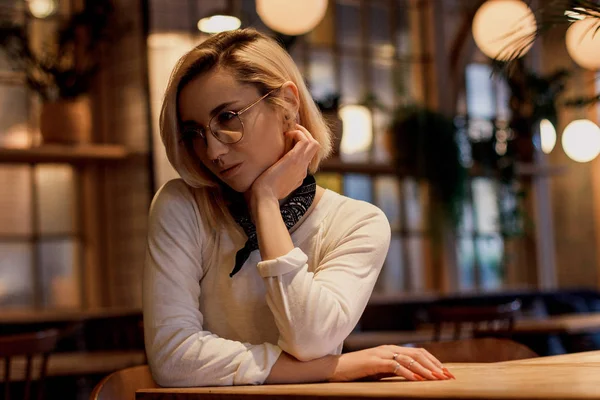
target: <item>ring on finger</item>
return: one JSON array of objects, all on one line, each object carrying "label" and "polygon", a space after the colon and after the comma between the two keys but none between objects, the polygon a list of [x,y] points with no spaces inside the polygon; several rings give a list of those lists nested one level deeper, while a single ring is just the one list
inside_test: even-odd
[{"label": "ring on finger", "polygon": [[409,369],[411,369],[412,365],[417,361],[413,359],[412,358],[407,367]]},{"label": "ring on finger", "polygon": [[393,356],[393,360],[396,361],[396,357],[397,358],[399,354],[398,353],[394,353]]},{"label": "ring on finger", "polygon": [[400,364],[396,362],[396,365],[394,369],[393,373],[396,374],[398,370],[401,366]]}]

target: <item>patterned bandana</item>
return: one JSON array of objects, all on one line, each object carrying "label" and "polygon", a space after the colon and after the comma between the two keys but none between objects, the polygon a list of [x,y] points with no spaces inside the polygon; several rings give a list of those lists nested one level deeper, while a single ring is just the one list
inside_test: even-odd
[{"label": "patterned bandana", "polygon": [[[229,206],[229,210],[234,219],[243,229],[248,238],[244,247],[237,252],[236,257],[235,265],[230,275],[231,278],[240,270],[252,251],[259,249],[256,227],[252,221],[245,201],[243,195],[237,193],[233,194],[229,190],[228,197],[232,202]],[[307,175],[300,187],[297,188],[280,207],[280,211],[288,231],[298,222],[310,207],[314,199],[316,191],[316,183],[315,178],[311,175]]]}]

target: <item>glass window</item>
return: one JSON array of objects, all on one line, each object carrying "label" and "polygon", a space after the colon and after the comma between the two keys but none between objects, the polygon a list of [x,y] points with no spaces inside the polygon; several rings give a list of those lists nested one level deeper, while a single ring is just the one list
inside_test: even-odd
[{"label": "glass window", "polygon": [[351,56],[343,55],[341,58],[341,86],[340,90],[341,94],[341,104],[355,104],[360,103],[364,96],[364,91],[362,69],[362,64],[360,58]]},{"label": "glass window", "polygon": [[458,249],[457,256],[458,260],[459,282],[459,286],[461,290],[468,290],[476,288],[475,281],[475,252],[473,239],[469,237],[470,238],[458,238]]},{"label": "glass window", "polygon": [[349,197],[359,200],[362,200],[368,202],[373,203],[372,194],[372,182],[371,177],[366,175],[356,174],[346,174],[344,177],[344,194]]},{"label": "glass window", "polygon": [[477,252],[480,268],[480,284],[483,289],[497,289],[501,287],[504,279],[504,273],[502,260],[503,254],[503,241],[499,234],[495,234],[491,236],[479,238],[476,243],[477,245]]},{"label": "glass window", "polygon": [[0,243],[0,306],[32,306],[34,303],[34,281],[32,265],[32,249],[30,243]]},{"label": "glass window", "polygon": [[26,236],[32,234],[32,195],[31,168],[28,166],[12,165],[2,165],[0,168],[0,187],[5,188],[10,188],[10,190],[0,190],[0,235],[17,236]]},{"label": "glass window", "polygon": [[418,183],[415,179],[407,178],[402,181],[402,196],[404,203],[406,219],[404,229],[408,230],[421,231],[424,229],[424,219],[422,203],[422,194]]},{"label": "glass window", "polygon": [[333,55],[331,51],[325,50],[313,49],[310,54],[310,71],[309,75],[310,79],[310,90],[313,97],[317,100],[323,100],[328,96],[336,92],[335,77],[333,66]]},{"label": "glass window", "polygon": [[409,288],[414,291],[422,290],[425,288],[424,251],[424,241],[422,237],[414,235],[404,239],[408,257],[409,272],[408,274]]},{"label": "glass window", "polygon": [[382,176],[375,178],[375,185],[376,205],[384,212],[388,219],[392,230],[399,230],[401,226],[401,219],[400,204],[401,200],[400,195],[400,189],[398,179],[394,177]]},{"label": "glass window", "polygon": [[491,66],[484,64],[469,64],[466,68],[466,91],[467,111],[471,119],[472,118],[493,119],[496,115],[496,103],[494,87],[494,83],[492,79],[492,70]]},{"label": "glass window", "polygon": [[397,54],[401,57],[410,55],[411,51],[412,51],[410,34],[411,30],[411,21],[409,17],[409,5],[407,0],[397,0],[395,5],[397,10],[396,17],[396,23],[397,29],[395,33],[395,37]]},{"label": "glass window", "polygon": [[475,205],[476,227],[477,231],[481,233],[493,233],[499,231],[499,223],[498,200],[496,188],[494,184],[490,179],[484,178],[475,178],[472,182],[473,201]]},{"label": "glass window", "polygon": [[76,208],[77,210],[74,176],[73,168],[69,165],[51,164],[39,165],[35,170],[37,190],[40,201],[38,203],[39,228],[41,234],[72,234],[76,233]]},{"label": "glass window", "polygon": [[403,269],[403,255],[402,240],[399,236],[393,235],[391,239],[387,257],[380,273],[376,287],[376,290],[381,293],[395,293],[402,292],[405,288]]},{"label": "glass window", "polygon": [[80,306],[80,299],[79,282],[80,278],[79,259],[79,246],[73,239],[65,239],[63,240],[44,240],[39,243],[39,261],[42,278],[43,295],[42,302],[45,306],[62,307],[76,307]]},{"label": "glass window", "polygon": [[371,1],[368,3],[369,7],[369,45],[375,56],[381,52],[389,57],[393,56],[394,49],[391,43],[390,32],[390,12],[387,6],[387,3],[381,3],[377,1]]},{"label": "glass window", "polygon": [[339,22],[336,25],[336,29],[337,41],[342,48],[356,50],[361,47],[361,29],[360,6],[359,1],[346,1],[340,2],[336,2],[336,15]]},{"label": "glass window", "polygon": [[392,110],[396,93],[395,92],[396,88],[394,83],[392,70],[393,66],[393,62],[391,60],[379,59],[374,59],[371,68],[372,92],[378,102],[388,110]]}]

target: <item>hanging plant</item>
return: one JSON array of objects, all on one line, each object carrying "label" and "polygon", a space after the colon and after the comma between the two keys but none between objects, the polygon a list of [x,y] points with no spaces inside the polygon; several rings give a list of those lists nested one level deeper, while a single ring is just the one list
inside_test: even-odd
[{"label": "hanging plant", "polygon": [[460,150],[456,137],[456,128],[452,119],[438,112],[419,106],[398,107],[393,114],[393,119],[390,129],[393,157],[400,174],[406,174],[429,183],[433,197],[441,204],[442,213],[446,220],[455,226],[460,223],[466,194],[465,188],[467,172],[461,161]]}]

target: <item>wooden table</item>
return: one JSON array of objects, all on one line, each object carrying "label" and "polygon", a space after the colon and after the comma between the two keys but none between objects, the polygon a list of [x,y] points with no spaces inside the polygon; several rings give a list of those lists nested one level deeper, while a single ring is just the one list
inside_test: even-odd
[{"label": "wooden table", "polygon": [[96,308],[83,310],[75,309],[41,309],[39,310],[27,308],[4,308],[0,309],[0,324],[5,325],[16,325],[29,324],[50,323],[81,322],[96,319],[142,315],[142,312],[140,308],[111,307],[113,308]]},{"label": "wooden table", "polygon": [[525,399],[600,399],[600,352],[589,352],[511,362],[486,364],[447,364],[448,369],[456,376],[457,380],[413,382],[398,378],[392,378],[376,382],[329,383],[296,385],[276,385],[209,388],[162,388],[137,390],[136,400],[191,400],[288,399],[303,400],[346,399],[350,400],[407,398],[412,399],[486,399],[504,400]]}]

